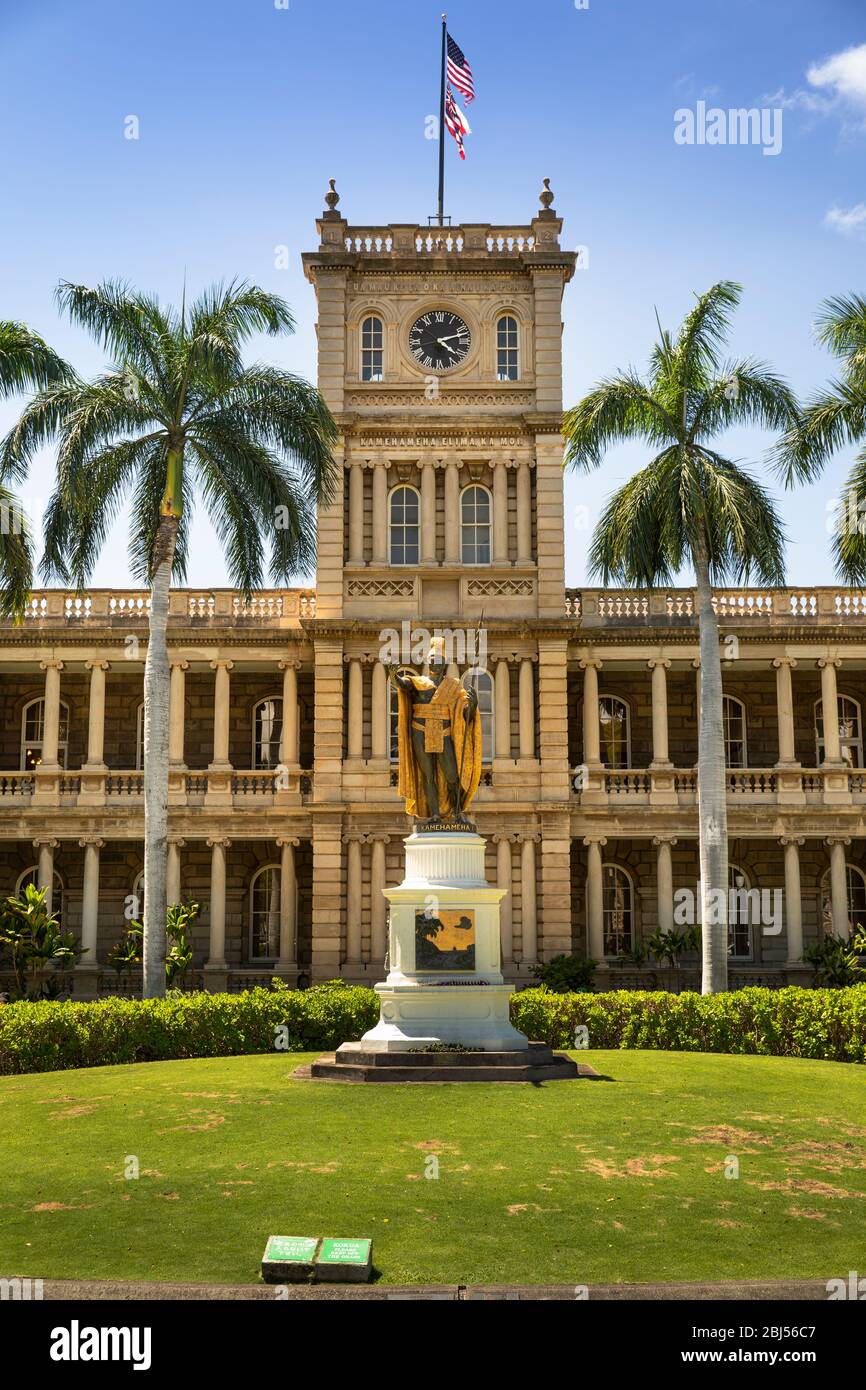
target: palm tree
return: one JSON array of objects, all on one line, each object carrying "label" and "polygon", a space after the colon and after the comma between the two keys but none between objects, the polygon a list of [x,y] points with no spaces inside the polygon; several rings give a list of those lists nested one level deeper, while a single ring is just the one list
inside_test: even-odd
[{"label": "palm tree", "polygon": [[703,942],[703,993],[714,993],[727,988],[727,901],[728,889],[726,787],[719,627],[712,603],[712,585],[747,579],[753,572],[764,585],[784,583],[784,532],[772,498],[754,477],[710,446],[715,436],[731,426],[751,423],[786,431],[797,418],[797,405],[786,383],[753,359],[723,363],[721,355],[742,288],[725,280],[700,296],[675,337],[660,328],[645,380],[632,370],[603,381],[564,416],[565,466],[585,471],[599,467],[608,446],[638,437],[648,443],[653,456],[606,504],[591,541],[590,568],[603,582],[648,587],[670,584],[686,565],[694,571],[699,628],[701,706],[699,735],[698,786]]},{"label": "palm tree", "polygon": [[[19,615],[32,586],[32,543],[22,504],[5,485],[9,476],[19,482],[23,480],[24,470],[14,468],[0,478],[0,613],[4,617]],[[43,388],[69,377],[70,369],[42,339],[25,325],[17,322],[0,320],[0,400],[22,391]]]},{"label": "palm tree", "polygon": [[823,303],[817,322],[817,337],[841,363],[842,377],[808,403],[796,427],[789,431],[781,442],[778,452],[779,469],[786,484],[817,479],[833,453],[845,445],[862,445],[851,468],[840,508],[833,549],[838,575],[851,584],[862,584],[866,578],[866,383],[866,298],[856,295],[828,299]]},{"label": "palm tree", "polygon": [[33,399],[1,448],[0,465],[24,467],[36,448],[58,436],[57,485],[48,510],[42,567],[45,575],[83,587],[89,579],[110,526],[127,498],[131,509],[129,552],[134,576],[150,587],[149,640],[144,674],[145,822],[143,984],[145,997],[160,996],[165,988],[169,674],[166,640],[170,583],[186,576],[191,515],[196,501],[202,501],[223,548],[231,582],[246,594],[261,585],[268,550],[272,583],[310,569],[315,553],[315,507],[331,499],[338,478],[331,450],[337,428],[319,392],[302,380],[274,366],[244,364],[241,349],[254,332],[276,335],[293,330],[293,318],[282,299],[240,281],[211,288],[188,309],[174,310],[122,284],[108,282],[92,289],[63,282],[57,292],[58,304],[111,354],[113,365],[90,383],[77,378],[47,387]]}]

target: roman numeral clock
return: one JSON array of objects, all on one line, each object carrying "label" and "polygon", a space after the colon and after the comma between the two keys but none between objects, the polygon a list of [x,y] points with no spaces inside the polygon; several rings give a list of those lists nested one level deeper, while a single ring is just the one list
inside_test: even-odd
[{"label": "roman numeral clock", "polygon": [[412,355],[423,368],[439,371],[446,371],[463,363],[471,349],[471,333],[465,321],[450,310],[434,309],[422,315],[413,322],[409,332],[409,344]]}]

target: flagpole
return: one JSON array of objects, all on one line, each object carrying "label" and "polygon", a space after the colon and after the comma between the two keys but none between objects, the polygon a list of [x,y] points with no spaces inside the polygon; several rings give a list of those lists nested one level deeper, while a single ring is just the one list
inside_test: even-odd
[{"label": "flagpole", "polygon": [[440,97],[439,138],[439,176],[438,199],[438,222],[440,226],[444,226],[444,165],[445,143],[444,139],[445,131],[445,86],[446,62],[447,15],[443,13],[441,17],[442,21],[441,64]]}]

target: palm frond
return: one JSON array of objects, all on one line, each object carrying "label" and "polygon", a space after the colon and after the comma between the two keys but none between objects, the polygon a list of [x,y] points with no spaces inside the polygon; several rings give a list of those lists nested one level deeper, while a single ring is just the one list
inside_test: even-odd
[{"label": "palm frond", "polygon": [[566,444],[564,466],[588,472],[599,467],[606,451],[613,444],[639,437],[655,445],[677,438],[677,424],[653,397],[648,388],[635,374],[624,373],[616,377],[604,380],[563,417],[562,433]]},{"label": "palm frond", "polygon": [[4,398],[24,390],[44,389],[56,383],[67,381],[73,375],[71,367],[50,348],[40,336],[21,323],[12,321],[0,321],[0,398]]}]

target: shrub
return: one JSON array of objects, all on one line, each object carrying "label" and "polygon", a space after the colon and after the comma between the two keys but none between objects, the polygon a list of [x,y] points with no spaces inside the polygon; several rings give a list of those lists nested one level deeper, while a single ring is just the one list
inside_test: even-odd
[{"label": "shrub", "polygon": [[592,988],[593,977],[596,967],[596,961],[573,955],[559,954],[543,964],[532,967],[532,973],[542,986],[555,993],[579,993]]},{"label": "shrub", "polygon": [[[0,1007],[0,1075],[126,1063],[256,1053],[332,1050],[344,1041],[356,1040],[379,1019],[379,998],[372,989],[331,982],[303,991],[258,988],[242,994],[172,994],[161,1000],[107,999],[93,1003],[22,1001]],[[590,1048],[668,1050],[768,1055],[863,1063],[866,1059],[866,983],[841,989],[751,988],[714,996],[629,991],[565,994],[543,988],[525,990],[512,996],[511,1021],[531,1038],[559,1048],[574,1048],[577,1027],[586,1026]]]},{"label": "shrub", "polygon": [[574,1047],[577,1027],[586,1026],[589,1048],[671,1050],[784,1056],[851,1062],[866,1061],[866,983],[843,989],[764,988],[752,987],[713,996],[631,991],[615,991],[603,994],[559,994],[543,989],[521,991],[512,998],[511,1021],[528,1036],[556,1047]]},{"label": "shrub", "polygon": [[351,985],[345,989],[275,990],[260,988],[239,994],[171,993],[164,999],[134,1000],[110,998],[91,1003],[61,1002],[19,1002],[0,1007],[0,1075],[137,1062],[272,1052],[278,1049],[291,1052],[335,1049],[342,1041],[359,1039],[379,1019],[379,997],[370,989]]}]

